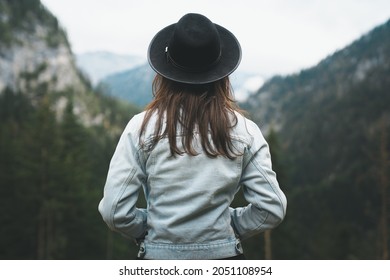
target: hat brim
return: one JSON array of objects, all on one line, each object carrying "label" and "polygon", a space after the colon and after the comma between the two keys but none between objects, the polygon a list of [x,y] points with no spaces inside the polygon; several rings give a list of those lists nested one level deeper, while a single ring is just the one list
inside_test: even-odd
[{"label": "hat brim", "polygon": [[148,61],[153,70],[165,78],[182,83],[193,84],[201,84],[210,83],[221,79],[229,75],[236,70],[241,60],[241,48],[239,43],[235,36],[229,31],[223,27],[216,24],[215,25],[219,33],[221,45],[221,56],[218,62],[208,69],[201,72],[189,72],[175,66],[167,60],[165,49],[168,45],[169,41],[173,34],[176,24],[172,24],[164,28],[155,35],[150,44],[148,50]]}]

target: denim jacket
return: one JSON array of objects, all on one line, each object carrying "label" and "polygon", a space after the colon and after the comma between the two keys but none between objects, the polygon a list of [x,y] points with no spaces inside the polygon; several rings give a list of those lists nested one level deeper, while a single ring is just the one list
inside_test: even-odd
[{"label": "denim jacket", "polygon": [[[155,116],[151,118],[142,144],[139,140],[139,130],[145,114],[144,112],[133,117],[129,122],[120,139],[110,164],[103,196],[98,209],[109,228],[131,239],[141,240],[139,257],[149,259],[218,259],[231,257],[242,253],[241,240],[275,227],[282,221],[285,215],[287,202],[284,194],[279,187],[275,173],[272,169],[269,147],[260,130],[256,124],[237,113],[238,122],[231,132],[234,146],[241,155],[232,160],[221,156],[212,159],[203,152],[195,134],[194,147],[199,154],[195,157],[187,154],[171,156],[168,139],[163,137],[152,149],[149,145],[154,133]],[[241,186],[248,205],[231,209],[230,204]],[[147,202],[147,209],[138,208],[136,204],[142,188]],[[176,143],[180,146],[182,135],[178,134]]]}]

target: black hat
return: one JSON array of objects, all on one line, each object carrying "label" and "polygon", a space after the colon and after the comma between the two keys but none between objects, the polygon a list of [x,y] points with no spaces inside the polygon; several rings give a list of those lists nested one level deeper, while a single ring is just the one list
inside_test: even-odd
[{"label": "black hat", "polygon": [[189,84],[203,84],[215,81],[230,75],[239,65],[241,58],[241,50],[239,42],[233,34],[223,27],[213,23],[206,16],[191,13],[185,15],[175,24],[169,25],[157,33],[152,40],[149,46],[148,53],[148,60],[151,67],[159,74],[171,80]]}]

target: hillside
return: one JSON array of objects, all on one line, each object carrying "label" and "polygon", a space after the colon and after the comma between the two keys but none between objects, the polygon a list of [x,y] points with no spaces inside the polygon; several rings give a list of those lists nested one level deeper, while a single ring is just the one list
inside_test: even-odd
[{"label": "hillside", "polygon": [[[93,92],[89,81],[80,71],[77,67],[65,33],[58,21],[38,0],[10,1],[0,0],[0,93],[7,89],[16,92],[21,92],[31,100],[38,100],[43,95],[50,93],[50,105],[60,119],[69,101],[74,105],[74,112],[82,123],[88,126],[108,124],[107,120],[116,118],[113,111],[103,108],[107,98],[98,95]],[[117,127],[117,132],[122,128]],[[112,122],[111,125],[117,126]]]},{"label": "hillside", "polygon": [[135,104],[141,108],[148,104],[152,99],[152,83],[155,73],[148,64],[143,64],[143,65],[124,71],[110,75],[102,79],[98,85],[99,90],[106,93],[106,94],[126,101]]},{"label": "hillside", "polygon": [[[281,228],[285,233],[278,237],[277,250],[281,258],[339,259],[352,258],[371,259],[382,258],[388,250],[388,234],[389,222],[388,217],[389,189],[390,119],[390,20],[357,40],[345,48],[329,56],[314,67],[286,77],[279,76],[267,81],[259,91],[248,99],[244,106],[266,134],[272,134],[273,139],[277,138],[278,146],[274,146],[279,171],[283,176],[284,189],[288,192],[289,202],[288,218]],[[295,243],[294,250],[286,250],[287,243]]]},{"label": "hillside", "polygon": [[[124,258],[128,251],[123,240],[110,235],[97,210],[97,206],[101,197],[109,162],[119,136],[129,119],[138,111],[135,107],[93,91],[89,81],[81,75],[74,62],[74,58],[65,33],[55,17],[37,0],[0,0],[0,212],[4,214],[0,215],[0,259],[85,259]],[[106,246],[109,239],[111,246]]]}]

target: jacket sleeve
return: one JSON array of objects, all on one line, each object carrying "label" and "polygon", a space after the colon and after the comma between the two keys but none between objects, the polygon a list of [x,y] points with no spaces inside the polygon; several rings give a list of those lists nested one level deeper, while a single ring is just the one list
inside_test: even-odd
[{"label": "jacket sleeve", "polygon": [[268,145],[257,125],[250,121],[248,129],[253,138],[252,145],[246,151],[244,155],[244,164],[242,177],[240,182],[243,188],[244,197],[249,204],[245,207],[234,208],[230,208],[233,227],[240,238],[245,239],[252,236],[273,228],[280,224],[284,218],[286,213],[287,201],[285,196],[279,186],[275,173],[272,169],[271,158]]},{"label": "jacket sleeve", "polygon": [[141,163],[140,152],[136,147],[135,143],[135,131],[131,127],[131,120],[122,134],[110,163],[107,179],[104,188],[104,194],[102,199],[99,204],[98,209],[101,214],[103,219],[111,230],[116,231],[128,238],[139,239],[145,235],[146,229],[147,214],[146,209],[140,209],[136,207],[139,193],[146,179],[145,173]]}]

